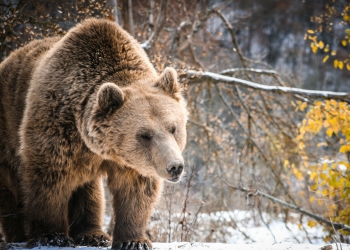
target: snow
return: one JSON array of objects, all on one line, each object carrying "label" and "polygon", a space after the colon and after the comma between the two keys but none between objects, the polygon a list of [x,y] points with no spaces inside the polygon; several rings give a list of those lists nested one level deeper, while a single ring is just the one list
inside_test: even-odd
[{"label": "snow", "polygon": [[[333,248],[327,248],[327,250],[335,249],[350,250],[350,245],[345,244],[339,245],[338,243],[338,249],[336,244],[321,244],[314,245],[310,244],[297,244],[285,242],[272,244],[268,243],[241,244],[234,244],[212,243],[199,243],[177,242],[171,243],[153,243],[153,249],[156,250],[319,250],[323,247],[327,245],[331,245]],[[109,248],[80,247],[72,248],[65,247],[63,248],[55,247],[37,247],[32,250],[93,250],[106,250]],[[23,250],[24,244],[17,244],[8,249],[15,250]]]},{"label": "snow", "polygon": [[[331,246],[321,250],[350,250],[350,245],[346,244],[330,244],[324,243],[323,239],[326,235],[322,226],[318,225],[311,228],[307,226],[307,219],[303,219],[302,224],[305,230],[301,230],[298,225],[300,221],[299,215],[295,213],[289,213],[289,219],[295,223],[288,222],[286,227],[284,220],[284,216],[280,215],[273,217],[267,213],[262,213],[263,220],[269,224],[269,229],[263,224],[254,222],[254,216],[253,211],[246,211],[237,210],[230,212],[224,211],[212,213],[202,213],[198,214],[197,228],[196,229],[198,235],[203,237],[195,237],[194,241],[200,242],[191,242],[153,243],[153,250],[298,250],[319,250],[325,246]],[[32,249],[35,250],[108,250],[111,248],[81,247],[72,248],[66,247],[62,248],[41,246]],[[0,243],[0,250],[21,250],[25,249],[25,243],[19,243],[9,244],[5,247],[4,243]],[[199,243],[205,240],[205,236],[211,229],[213,223],[221,228],[215,232],[210,239],[218,243]],[[151,222],[151,226],[157,226],[158,221],[156,220]],[[232,227],[232,220],[236,223],[238,230]],[[105,222],[106,226],[111,218],[106,216]],[[181,215],[176,213],[173,218],[176,222],[176,218]],[[308,240],[304,231],[307,231],[307,235],[309,239]],[[175,222],[172,227],[174,230]],[[310,239],[312,244],[308,243]]]},{"label": "snow", "polygon": [[[229,211],[231,212],[223,211],[212,213],[200,213],[197,218],[196,228],[192,233],[191,240],[198,242],[207,242],[208,238],[212,242],[217,242],[233,244],[241,244],[260,243],[273,244],[279,242],[302,243],[324,244],[324,239],[327,235],[322,226],[317,224],[311,228],[308,225],[309,218],[303,217],[300,225],[300,215],[296,213],[289,213],[287,223],[285,223],[285,217],[281,214],[274,216],[263,212],[262,217],[269,226],[268,229],[258,215],[252,210],[243,211],[243,210]],[[155,229],[164,228],[162,225],[162,220],[155,220],[151,222],[150,227]],[[173,228],[176,228],[176,222],[180,220],[180,215],[176,215],[172,219],[175,223],[171,223],[172,231],[172,235],[177,235]],[[193,220],[193,217],[187,217],[187,221]],[[176,236],[173,241],[177,240]],[[165,232],[169,229],[165,228]],[[165,233],[160,231],[160,234]]]}]

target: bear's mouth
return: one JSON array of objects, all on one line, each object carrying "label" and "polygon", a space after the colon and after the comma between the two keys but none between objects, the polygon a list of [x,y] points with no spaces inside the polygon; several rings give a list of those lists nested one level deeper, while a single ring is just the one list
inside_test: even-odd
[{"label": "bear's mouth", "polygon": [[176,182],[180,180],[180,176],[176,176],[178,177],[169,178],[168,181],[172,182]]}]

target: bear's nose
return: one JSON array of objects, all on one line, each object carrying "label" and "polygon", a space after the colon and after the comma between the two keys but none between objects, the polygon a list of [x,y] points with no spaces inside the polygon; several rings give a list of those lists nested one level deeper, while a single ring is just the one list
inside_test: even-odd
[{"label": "bear's nose", "polygon": [[173,177],[177,177],[182,174],[184,167],[183,163],[179,161],[175,161],[177,162],[174,162],[168,165],[167,170],[169,174]]}]

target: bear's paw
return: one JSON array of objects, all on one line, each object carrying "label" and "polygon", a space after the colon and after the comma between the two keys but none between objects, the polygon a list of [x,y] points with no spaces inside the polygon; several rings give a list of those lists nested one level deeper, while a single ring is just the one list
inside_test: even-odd
[{"label": "bear's paw", "polygon": [[27,246],[29,248],[39,247],[44,246],[49,246],[68,247],[73,247],[75,246],[74,242],[71,238],[67,236],[62,233],[53,233],[51,234],[44,234],[38,237],[36,237],[28,241]]},{"label": "bear's paw", "polygon": [[152,249],[152,245],[149,241],[145,242],[139,241],[132,241],[128,242],[115,242],[113,245],[112,250],[150,250]]},{"label": "bear's paw", "polygon": [[111,240],[110,236],[105,233],[101,231],[100,232],[90,233],[82,233],[77,235],[74,239],[75,244],[81,246],[103,247],[107,247],[111,246]]}]

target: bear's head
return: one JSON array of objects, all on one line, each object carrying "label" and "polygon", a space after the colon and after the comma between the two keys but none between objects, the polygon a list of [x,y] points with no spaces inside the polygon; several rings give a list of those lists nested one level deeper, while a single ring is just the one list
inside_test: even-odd
[{"label": "bear's head", "polygon": [[155,175],[169,181],[175,182],[179,180],[183,172],[184,166],[184,161],[181,153],[185,146],[187,114],[186,105],[181,93],[181,88],[177,80],[176,71],[172,68],[167,68],[154,83],[133,84],[127,87],[119,87],[113,83],[104,83],[99,87],[87,127],[90,148],[105,159],[114,161],[121,165],[133,168],[144,176]]}]

